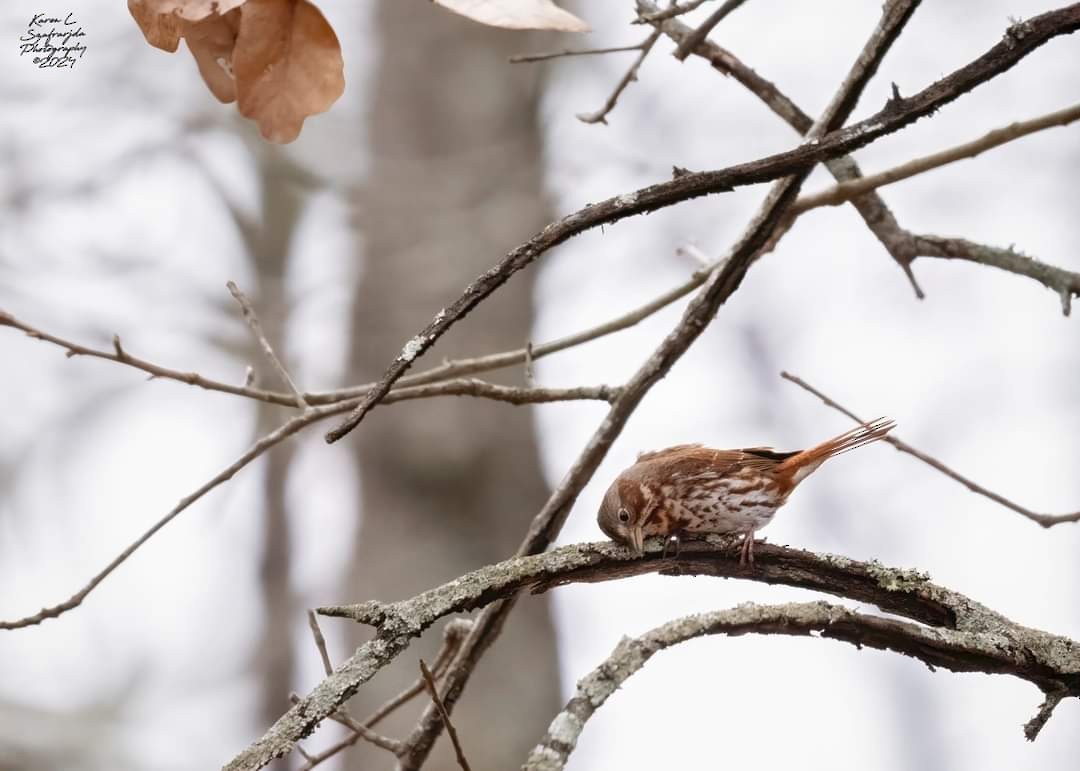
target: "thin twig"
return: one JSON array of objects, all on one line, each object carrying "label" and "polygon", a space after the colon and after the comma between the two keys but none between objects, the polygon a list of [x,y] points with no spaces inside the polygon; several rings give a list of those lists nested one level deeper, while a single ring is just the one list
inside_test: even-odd
[{"label": "thin twig", "polygon": [[497,264],[468,285],[462,295],[447,307],[439,310],[427,326],[406,343],[375,386],[348,417],[325,435],[328,442],[336,442],[355,428],[410,366],[458,321],[504,283],[556,245],[590,229],[704,195],[728,191],[735,187],[768,181],[796,173],[833,158],[846,155],[929,114],[1007,70],[1050,39],[1080,29],[1080,3],[1009,26],[1003,39],[984,54],[909,98],[891,99],[878,114],[788,151],[721,170],[688,173],[677,178],[591,204],[551,224],[511,251]]},{"label": "thin twig", "polygon": [[397,755],[401,753],[404,747],[401,741],[387,737],[373,730],[351,717],[342,707],[338,712],[334,713],[331,717],[354,732],[359,737],[372,744]]},{"label": "thin twig", "polygon": [[527,342],[525,349],[524,376],[525,385],[531,388],[536,387],[536,383],[534,365],[533,346],[531,342]]},{"label": "thin twig", "polygon": [[[136,551],[159,531],[197,500],[213,489],[231,478],[240,470],[268,449],[316,420],[329,415],[318,411],[325,408],[317,408],[294,416],[281,426],[258,440],[236,460],[192,493],[185,497],[172,509],[135,540],[101,570],[91,578],[87,584],[66,600],[56,605],[44,608],[37,613],[12,621],[0,621],[0,629],[16,629],[36,625],[48,619],[57,617],[81,605],[87,596]],[[331,408],[333,412],[340,412],[344,410]]]},{"label": "thin twig", "polygon": [[[473,358],[450,361],[419,373],[401,378],[386,402],[441,396],[472,396],[519,404],[579,399],[595,399],[610,401],[617,393],[617,387],[604,386],[563,389],[532,389],[524,391],[471,378],[447,378],[495,370],[525,361],[525,348]],[[150,374],[152,378],[171,380],[202,388],[284,406],[295,406],[295,398],[290,394],[234,385],[206,378],[196,373],[170,369],[130,355],[118,345],[120,339],[114,336],[114,351],[94,349],[43,331],[0,309],[0,326],[8,326],[22,331],[29,337],[51,343],[64,349],[66,357],[86,356],[115,362]],[[540,358],[631,326],[655,311],[651,304],[592,329],[533,347],[533,359]],[[304,393],[304,399],[310,405],[329,405],[360,398],[375,388],[373,383],[329,391]],[[664,306],[688,293],[692,287],[665,301]]]},{"label": "thin twig", "polygon": [[302,410],[307,410],[309,406],[301,392],[277,355],[264,333],[255,311],[249,299],[231,279],[226,285],[231,294],[237,301],[241,307],[243,315],[264,354],[290,391],[294,399],[296,406]]},{"label": "thin twig", "polygon": [[422,675],[428,691],[434,705],[438,711],[454,748],[458,764],[463,771],[471,771],[458,737],[457,732],[451,721],[443,701],[438,692],[438,688],[430,671],[424,661],[420,658],[419,663]]},{"label": "thin twig", "polygon": [[333,671],[333,667],[327,649],[325,639],[318,623],[317,617],[313,610],[309,609],[307,612],[308,623],[323,664],[325,674],[330,675]]},{"label": "thin twig", "polygon": [[[455,619],[447,624],[443,631],[443,642],[431,667],[436,679],[442,677],[463,640],[472,629],[473,621],[466,619]],[[367,726],[372,727],[425,689],[426,685],[423,678],[418,678],[412,685],[379,707],[364,721]]]},{"label": "thin twig", "polygon": [[[370,727],[355,720],[344,705],[330,717],[350,729],[356,737],[362,738],[376,746],[396,754],[402,749],[402,743],[373,731]],[[307,612],[308,623],[324,667],[325,674],[329,676],[333,674],[333,667],[326,646],[326,642],[314,612],[310,608]],[[311,769],[335,754],[339,750],[330,748],[334,751],[325,751],[314,756],[305,754],[306,768]],[[294,704],[300,700],[294,693],[291,698]]]},{"label": "thin twig", "polygon": [[[292,417],[278,428],[260,438],[237,459],[181,501],[127,547],[73,595],[59,604],[44,608],[34,614],[11,621],[0,621],[0,630],[28,627],[59,616],[80,606],[87,596],[136,551],[188,507],[233,476],[272,447],[308,426],[323,419],[349,412],[359,404],[360,397],[332,404],[312,407]],[[538,403],[568,399],[600,399],[613,402],[621,392],[621,388],[605,386],[566,389],[516,388],[466,379],[398,389],[386,398],[383,403],[442,395],[459,395],[482,396],[514,404]]]},{"label": "thin twig", "polygon": [[623,46],[603,48],[579,50],[566,49],[562,51],[533,54],[520,54],[509,57],[508,62],[513,63],[529,63],[549,60],[559,58],[568,57],[598,55],[621,52],[640,51],[643,44],[639,42],[636,44]]},{"label": "thin twig", "polygon": [[592,113],[579,113],[576,117],[583,122],[589,124],[602,123],[607,124],[606,117],[614,108],[623,91],[633,82],[637,80],[637,75],[641,65],[661,35],[658,31],[654,31],[638,46],[640,54],[619,81],[601,109]]},{"label": "thin twig", "polygon": [[747,0],[727,0],[700,25],[681,43],[673,54],[676,59],[683,61],[701,44],[712,31],[724,18],[743,4]]},{"label": "thin twig", "polygon": [[[882,438],[898,450],[913,456],[963,485],[974,493],[984,496],[1040,525],[1046,529],[1055,525],[1068,522],[1080,522],[1080,511],[1068,514],[1058,515],[1039,514],[1023,507],[981,486],[953,470],[938,460],[902,441],[893,434],[890,434]],[[800,378],[787,372],[780,372],[782,377],[816,396],[826,405],[835,409],[856,422],[865,425],[865,421],[846,408],[835,401]]]},{"label": "thin twig", "polygon": [[706,274],[712,270],[714,266],[712,259],[696,245],[687,243],[680,246],[676,249],[676,254],[680,256],[685,256],[691,258],[698,266],[698,272],[705,271]]},{"label": "thin twig", "polygon": [[[444,626],[442,643],[431,668],[436,681],[442,677],[462,640],[472,626],[472,622],[467,619],[454,619]],[[426,683],[421,676],[412,685],[379,707],[361,723],[365,729],[372,729],[379,722],[426,689]],[[347,737],[334,744],[308,761],[299,771],[308,771],[337,754],[355,745],[357,741],[364,737],[362,733],[355,731]],[[298,697],[293,703],[299,701]]]},{"label": "thin twig", "polygon": [[94,349],[54,335],[39,329],[19,319],[7,312],[0,310],[0,326],[7,326],[24,332],[28,337],[50,343],[64,349],[66,358],[83,356],[107,360],[122,364],[144,372],[154,378],[173,380],[208,390],[212,390],[291,407],[296,404],[290,395],[244,386],[239,386],[206,378],[197,373],[171,369],[131,355],[118,344],[119,338],[114,336],[114,350]]},{"label": "thin twig", "polygon": [[860,178],[842,182],[829,189],[800,197],[791,208],[791,215],[797,215],[814,208],[841,205],[870,191],[964,159],[973,158],[984,152],[1045,129],[1067,125],[1080,119],[1080,103],[1027,121],[1015,122],[1003,127],[992,130],[980,138],[925,156],[911,160],[882,172],[864,175]]}]

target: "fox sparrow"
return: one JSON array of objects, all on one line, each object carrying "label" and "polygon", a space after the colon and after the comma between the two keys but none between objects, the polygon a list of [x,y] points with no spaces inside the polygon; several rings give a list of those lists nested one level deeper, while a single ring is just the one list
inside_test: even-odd
[{"label": "fox sparrow", "polygon": [[740,564],[753,564],[753,540],[755,532],[768,524],[795,487],[829,458],[883,438],[896,425],[893,421],[881,418],[804,451],[780,452],[760,447],[731,450],[710,449],[699,444],[681,445],[639,455],[636,463],[622,472],[607,490],[598,514],[598,524],[607,536],[642,555],[644,538],[654,535],[678,538],[681,533],[743,533]]}]

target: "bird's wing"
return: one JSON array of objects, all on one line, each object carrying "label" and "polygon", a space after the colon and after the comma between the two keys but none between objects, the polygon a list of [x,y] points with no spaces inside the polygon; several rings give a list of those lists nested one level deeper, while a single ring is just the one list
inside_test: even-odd
[{"label": "bird's wing", "polygon": [[752,448],[743,448],[740,452],[773,461],[780,462],[800,453],[800,451],[777,452],[772,447],[754,447]]},{"label": "bird's wing", "polygon": [[784,453],[775,453],[767,448],[751,448],[744,450],[719,450],[696,445],[680,445],[656,451],[641,454],[636,464],[673,481],[691,482],[700,478],[712,478],[733,473],[746,468],[768,469],[775,466],[789,455]]},{"label": "bird's wing", "polygon": [[641,462],[648,461],[681,452],[699,449],[703,449],[703,445],[699,443],[693,444],[682,444],[658,450],[638,453],[637,462]]}]

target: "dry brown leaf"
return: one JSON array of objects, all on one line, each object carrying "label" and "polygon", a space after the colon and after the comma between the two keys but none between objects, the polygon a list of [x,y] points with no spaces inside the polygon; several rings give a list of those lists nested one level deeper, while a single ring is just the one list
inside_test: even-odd
[{"label": "dry brown leaf", "polygon": [[434,0],[435,3],[453,12],[485,25],[514,29],[537,29],[582,32],[590,31],[589,25],[579,18],[555,5],[551,0]]},{"label": "dry brown leaf", "polygon": [[131,14],[143,33],[148,43],[160,49],[174,53],[177,49],[180,36],[180,20],[171,13],[162,14],[151,4],[153,0],[128,0],[128,7]]},{"label": "dry brown leaf", "polygon": [[344,88],[343,63],[339,44],[335,34],[319,10],[306,0],[250,0],[241,8],[241,23],[232,59],[239,110],[241,114],[257,121],[263,136],[271,142],[284,143],[293,141],[298,135],[306,117],[326,110],[342,95]]},{"label": "dry brown leaf", "polygon": [[[156,13],[162,15],[172,15],[188,21],[197,21],[214,14],[223,16],[232,10],[244,4],[247,0],[134,0],[147,8],[148,12]],[[129,0],[129,7],[133,1]]]},{"label": "dry brown leaf", "polygon": [[235,9],[222,16],[213,15],[196,22],[181,21],[181,32],[205,82],[214,96],[225,104],[236,100],[236,90],[232,64],[233,51],[241,19],[241,9]]}]

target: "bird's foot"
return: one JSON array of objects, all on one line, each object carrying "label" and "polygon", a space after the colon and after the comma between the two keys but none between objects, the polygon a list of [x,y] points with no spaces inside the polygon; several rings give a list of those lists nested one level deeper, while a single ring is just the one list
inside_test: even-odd
[{"label": "bird's foot", "polygon": [[754,563],[754,556],[753,552],[754,540],[754,531],[749,531],[743,534],[743,539],[740,551],[740,558],[739,563],[740,567],[746,567],[752,570]]},{"label": "bird's foot", "polygon": [[679,530],[674,532],[665,538],[662,554],[662,559],[668,558],[669,549],[673,547],[674,551],[673,556],[673,560],[678,560],[680,554],[683,531]]}]

